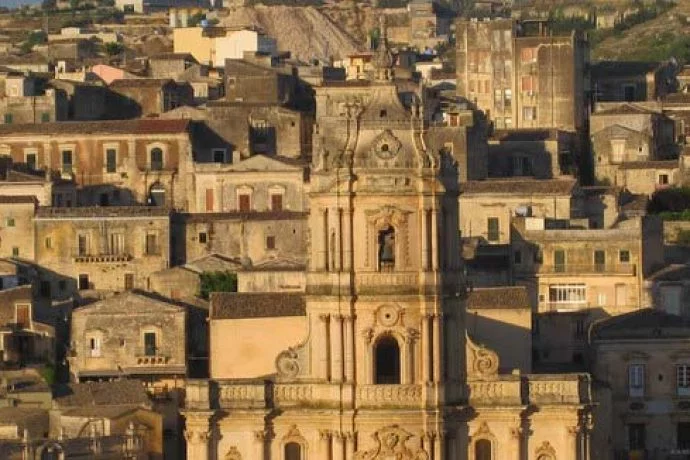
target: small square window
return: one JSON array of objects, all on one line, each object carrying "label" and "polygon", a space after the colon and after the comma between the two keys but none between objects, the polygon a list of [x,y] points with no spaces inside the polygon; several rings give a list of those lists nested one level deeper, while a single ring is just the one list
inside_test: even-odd
[{"label": "small square window", "polygon": [[658,184],[661,185],[668,185],[669,183],[669,176],[666,174],[660,174],[658,177]]},{"label": "small square window", "polygon": [[628,250],[621,250],[619,253],[619,262],[622,263],[629,263],[630,261],[630,251]]},{"label": "small square window", "polygon": [[50,114],[46,112],[45,112],[41,114],[41,121],[42,123],[46,123],[50,122]]},{"label": "small square window", "polygon": [[383,109],[384,110],[380,110],[380,117],[382,118],[387,116],[387,110]]},{"label": "small square window", "polygon": [[28,153],[26,156],[26,164],[29,169],[34,170],[36,169],[37,163],[37,154],[35,153]]},{"label": "small square window", "polygon": [[9,227],[15,227],[15,219],[13,218],[7,218],[6,221],[6,226]]},{"label": "small square window", "polygon": [[200,232],[198,236],[198,241],[203,244],[207,243],[207,233],[205,232]]},{"label": "small square window", "polygon": [[12,124],[13,122],[13,115],[8,113],[4,115],[4,120],[5,124]]},{"label": "small square window", "polygon": [[266,239],[266,248],[271,250],[274,249],[275,249],[275,236],[267,236]]},{"label": "small square window", "polygon": [[13,247],[12,250],[12,256],[15,257],[19,257],[19,248],[17,247]]},{"label": "small square window", "polygon": [[213,157],[213,162],[216,163],[225,163],[226,153],[225,149],[213,149],[212,153]]}]

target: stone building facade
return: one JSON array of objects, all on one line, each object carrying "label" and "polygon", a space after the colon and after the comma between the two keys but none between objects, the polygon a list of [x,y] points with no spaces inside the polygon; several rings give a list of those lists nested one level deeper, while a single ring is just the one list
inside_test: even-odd
[{"label": "stone building facade", "polygon": [[589,89],[586,69],[589,58],[586,38],[578,32],[570,36],[555,36],[547,33],[545,23],[537,22],[538,31],[527,30],[527,26],[508,19],[481,21],[473,20],[459,20],[456,25],[457,75],[457,92],[485,113],[497,129],[544,128],[554,128],[584,134],[589,109],[586,94]]},{"label": "stone building facade", "polygon": [[[376,81],[371,84],[317,88],[317,118],[309,193],[309,260],[305,294],[267,293],[215,294],[210,301],[211,380],[187,381],[186,416],[187,457],[196,459],[253,458],[347,460],[401,458],[410,459],[509,458],[520,450],[532,459],[581,458],[588,434],[589,382],[584,376],[499,376],[497,354],[467,339],[464,312],[467,293],[463,274],[458,233],[458,172],[449,152],[427,149],[422,137],[429,121],[414,102],[409,110],[401,103],[396,87],[389,82],[392,61],[384,42],[376,57]],[[230,359],[225,349],[235,353],[244,348],[252,359],[240,361]],[[533,416],[525,412],[526,406],[538,408]],[[272,340],[267,343],[264,331],[270,329]],[[527,418],[530,431],[520,429]]]},{"label": "stone building facade", "polygon": [[167,209],[158,207],[132,206],[123,207],[39,208],[34,219],[36,252],[34,260],[41,268],[41,294],[47,297],[64,298],[73,295],[78,291],[100,290],[121,291],[135,288],[146,289],[148,285],[148,275],[169,266],[170,257],[170,215]]}]

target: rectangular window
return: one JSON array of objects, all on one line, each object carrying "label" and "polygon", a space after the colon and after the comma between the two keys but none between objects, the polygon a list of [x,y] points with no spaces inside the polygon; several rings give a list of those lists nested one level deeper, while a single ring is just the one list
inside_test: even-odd
[{"label": "rectangular window", "polygon": [[12,250],[12,256],[15,257],[19,257],[19,247],[13,247]]},{"label": "rectangular window", "polygon": [[512,90],[510,89],[505,89],[504,92],[504,106],[505,110],[509,110],[511,108],[512,104]]},{"label": "rectangular window", "polygon": [[628,367],[628,381],[629,397],[643,397],[645,392],[645,364],[630,364]]},{"label": "rectangular window", "polygon": [[522,76],[521,81],[521,88],[522,92],[532,93],[534,89],[534,81],[533,76]]},{"label": "rectangular window", "polygon": [[521,49],[521,62],[524,63],[531,63],[536,61],[537,59],[537,48],[525,48]]},{"label": "rectangular window", "polygon": [[213,149],[212,152],[213,158],[213,162],[216,163],[225,163],[226,161],[226,150],[224,149]]},{"label": "rectangular window", "polygon": [[275,236],[267,236],[266,239],[266,249],[273,250],[271,249],[275,249]]},{"label": "rectangular window", "polygon": [[110,148],[106,150],[106,173],[115,173],[117,166],[117,153],[116,149]]},{"label": "rectangular window", "polygon": [[628,443],[630,451],[643,450],[645,449],[646,441],[646,428],[644,424],[638,423],[628,424]]},{"label": "rectangular window", "polygon": [[283,207],[283,198],[282,194],[272,194],[271,197],[271,210],[274,211],[282,211]]},{"label": "rectangular window", "polygon": [[628,250],[620,250],[619,253],[619,262],[622,264],[626,264],[630,262],[630,251]]},{"label": "rectangular window", "polygon": [[[470,93],[474,93],[475,91],[475,80],[470,80],[469,83],[469,91]],[[480,85],[481,87],[481,83],[480,81]]]},{"label": "rectangular window", "polygon": [[685,364],[676,366],[677,382],[677,396],[690,396],[690,365]]},{"label": "rectangular window", "polygon": [[42,123],[46,123],[50,122],[50,114],[46,112],[43,112],[41,115],[41,121]]},{"label": "rectangular window", "polygon": [[125,243],[124,234],[120,233],[114,233],[110,235],[110,254],[117,255],[124,254],[125,250]]},{"label": "rectangular window", "polygon": [[686,422],[679,422],[677,425],[677,449],[685,451],[690,450],[690,423]]},{"label": "rectangular window", "polygon": [[554,250],[554,271],[557,273],[561,273],[565,272],[565,263],[566,265],[565,250]]},{"label": "rectangular window", "polygon": [[157,351],[156,336],[156,332],[145,332],[144,335],[144,352],[146,356],[155,356]]},{"label": "rectangular window", "polygon": [[61,152],[62,158],[62,169],[63,173],[71,174],[73,170],[73,152],[70,150],[64,150]]},{"label": "rectangular window", "polygon": [[536,114],[536,107],[530,106],[526,106],[524,107],[523,108],[523,120],[528,121],[534,121],[537,119]]},{"label": "rectangular window", "polygon": [[250,195],[246,194],[239,194],[238,197],[238,203],[239,211],[244,212],[249,212],[250,210]]},{"label": "rectangular window", "polygon": [[578,309],[586,306],[586,284],[561,284],[557,285],[549,285],[549,303],[553,305],[556,309]]},{"label": "rectangular window", "polygon": [[78,256],[86,256],[88,253],[88,247],[87,236],[85,235],[79,235],[78,238]]},{"label": "rectangular window", "polygon": [[512,118],[510,117],[506,117],[504,120],[504,124],[506,129],[511,129],[512,127]]},{"label": "rectangular window", "polygon": [[101,355],[101,339],[98,337],[91,337],[89,340],[89,356],[92,357],[100,357]]},{"label": "rectangular window", "polygon": [[606,270],[605,255],[605,251],[603,250],[595,250],[594,253],[594,259],[595,271],[598,272],[603,272]]},{"label": "rectangular window", "polygon": [[205,191],[205,208],[206,212],[213,212],[214,208],[214,189],[212,188],[207,188]]},{"label": "rectangular window", "polygon": [[500,237],[499,219],[495,217],[490,217],[487,221],[487,237],[488,241],[499,241]]},{"label": "rectangular window", "polygon": [[26,304],[15,304],[16,324],[22,328],[30,326],[30,305]]},{"label": "rectangular window", "polygon": [[4,115],[4,123],[7,124],[12,124],[13,122],[13,115],[8,113]]},{"label": "rectangular window", "polygon": [[52,239],[50,237],[46,237],[45,240],[45,248],[47,249],[51,249],[52,247]]},{"label": "rectangular window", "polygon": [[125,290],[130,290],[134,289],[134,274],[130,273],[126,273],[124,279],[124,286]]},{"label": "rectangular window", "polygon": [[146,255],[158,255],[157,235],[153,234],[147,234],[146,236],[145,249]]},{"label": "rectangular window", "polygon": [[207,242],[207,233],[205,232],[200,232],[198,235],[198,239],[199,243],[204,244],[208,243]]},{"label": "rectangular window", "polygon": [[9,227],[15,227],[15,219],[11,217],[7,217],[9,218],[6,218],[6,226]]},{"label": "rectangular window", "polygon": [[88,274],[80,274],[78,277],[78,289],[81,290],[86,290],[90,288],[89,284],[89,278]]},{"label": "rectangular window", "polygon": [[669,176],[666,174],[660,174],[658,177],[658,184],[661,185],[668,185],[669,183]]},{"label": "rectangular window", "polygon": [[31,170],[35,170],[37,166],[37,154],[35,153],[27,153],[26,156],[26,163],[27,167]]},{"label": "rectangular window", "polygon": [[162,149],[158,148],[153,148],[150,152],[150,169],[154,171],[159,171],[163,169],[163,153]]},{"label": "rectangular window", "polygon": [[620,163],[624,161],[625,153],[625,140],[611,140],[612,155],[611,162],[616,163]]}]

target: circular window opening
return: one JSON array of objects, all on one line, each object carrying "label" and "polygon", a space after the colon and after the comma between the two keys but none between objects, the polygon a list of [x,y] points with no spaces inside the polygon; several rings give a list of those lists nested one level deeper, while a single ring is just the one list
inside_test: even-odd
[{"label": "circular window opening", "polygon": [[386,152],[390,151],[389,150],[389,148],[388,144],[383,144],[381,147],[381,151]]}]

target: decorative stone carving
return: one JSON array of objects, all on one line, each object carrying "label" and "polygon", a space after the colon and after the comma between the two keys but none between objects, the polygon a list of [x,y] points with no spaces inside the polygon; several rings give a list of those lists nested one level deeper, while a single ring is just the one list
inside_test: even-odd
[{"label": "decorative stone carving", "polygon": [[374,433],[372,437],[377,445],[373,448],[365,451],[358,451],[355,455],[355,460],[386,460],[390,459],[401,460],[429,460],[429,455],[424,450],[417,448],[410,448],[405,444],[413,435],[396,425],[392,425],[381,429]]},{"label": "decorative stone carving", "polygon": [[493,378],[498,375],[499,361],[498,355],[494,351],[473,342],[469,336],[467,336],[466,340],[468,351],[467,361],[468,369],[468,376],[471,378]]},{"label": "decorative stone carving", "polygon": [[389,226],[393,226],[397,229],[407,222],[407,218],[410,213],[409,211],[404,211],[399,209],[394,206],[390,206],[383,206],[376,210],[370,210],[366,212],[369,222],[373,223],[376,229],[381,229]]},{"label": "decorative stone carving", "polygon": [[305,440],[296,425],[293,424],[283,438],[283,443],[295,442],[301,444],[303,444]]},{"label": "decorative stone carving", "polygon": [[276,366],[279,376],[286,378],[295,378],[299,374],[300,368],[297,353],[291,348],[289,348],[281,352],[276,359]]},{"label": "decorative stone carving", "polygon": [[393,135],[393,134],[390,130],[386,130],[378,136],[373,143],[372,149],[372,153],[384,160],[389,160],[395,157],[401,149],[402,145],[399,139]]},{"label": "decorative stone carving", "polygon": [[382,325],[387,327],[391,327],[397,324],[400,319],[400,309],[397,305],[387,304],[379,307],[376,313],[376,318],[378,322]]},{"label": "decorative stone carving", "polygon": [[549,441],[545,441],[535,450],[537,460],[556,460],[556,452],[554,448],[550,445]]},{"label": "decorative stone carving", "polygon": [[242,460],[242,456],[237,447],[233,446],[231,446],[225,456],[225,460]]}]

